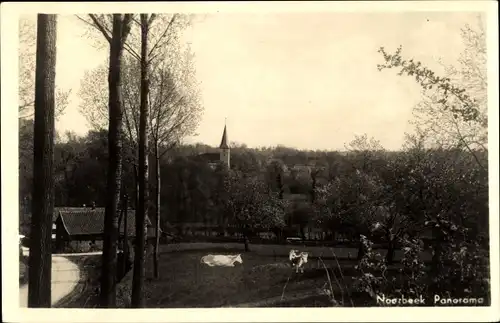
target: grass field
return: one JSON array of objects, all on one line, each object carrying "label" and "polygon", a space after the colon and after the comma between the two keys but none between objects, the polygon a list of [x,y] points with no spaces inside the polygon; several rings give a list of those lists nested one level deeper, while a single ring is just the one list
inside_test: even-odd
[{"label": "grass field", "polygon": [[[312,307],[333,305],[324,293],[325,284],[329,285],[326,271],[319,258],[323,260],[326,266],[334,269],[330,274],[335,297],[338,301],[344,296],[344,304],[350,304],[351,298],[356,306],[369,306],[373,300],[352,290],[353,276],[359,275],[355,269],[357,249],[350,248],[305,247],[280,245],[251,245],[251,252],[244,253],[242,244],[183,243],[161,246],[159,271],[160,275],[159,279],[153,278],[152,258],[147,259],[145,290],[146,306],[150,308],[217,307],[230,307],[303,306]],[[243,264],[238,264],[234,267],[210,267],[200,263],[200,258],[208,253],[231,254],[242,253]],[[309,260],[303,274],[295,274],[288,262],[288,252],[292,248],[310,252]],[[395,258],[400,259],[402,253],[398,251]],[[338,267],[342,268],[342,276]]]}]

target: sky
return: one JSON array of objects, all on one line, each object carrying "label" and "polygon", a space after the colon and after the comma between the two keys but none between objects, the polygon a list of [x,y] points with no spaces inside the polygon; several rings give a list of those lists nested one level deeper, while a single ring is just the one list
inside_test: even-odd
[{"label": "sky", "polygon": [[[395,150],[400,148],[404,139],[404,133],[413,130],[409,122],[412,109],[421,99],[420,89],[413,79],[397,75],[395,70],[378,71],[377,64],[382,63],[382,56],[377,51],[381,45],[391,52],[402,44],[404,57],[412,57],[439,72],[438,58],[449,64],[455,64],[462,47],[459,29],[467,23],[475,23],[476,14],[463,12],[351,13],[329,12],[321,13],[220,13],[205,15],[184,32],[183,40],[191,43],[204,112],[194,137],[186,138],[187,143],[201,142],[213,146],[219,145],[226,117],[229,140],[245,144],[250,147],[283,145],[303,149],[340,150],[357,135],[366,134],[379,140],[385,148]],[[64,115],[56,122],[56,129],[61,132],[71,130],[83,136],[88,130],[86,121],[79,111],[78,91],[84,72],[102,64],[108,55],[108,48],[97,49],[92,41],[83,36],[85,27],[73,16],[60,16],[58,21],[56,83],[59,88],[73,90]]]}]

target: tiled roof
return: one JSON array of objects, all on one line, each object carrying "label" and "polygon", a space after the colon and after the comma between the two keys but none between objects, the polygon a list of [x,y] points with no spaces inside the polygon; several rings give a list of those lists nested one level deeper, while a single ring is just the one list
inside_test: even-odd
[{"label": "tiled roof", "polygon": [[[104,222],[105,208],[96,208],[94,209],[90,208],[58,208],[57,215],[61,217],[64,227],[70,235],[96,234],[102,234],[104,230]],[[135,210],[128,210],[127,215],[127,231],[129,236],[135,236]],[[124,219],[121,220],[120,233],[123,234]],[[146,220],[147,225],[151,227],[151,222],[148,217]]]},{"label": "tiled roof", "polygon": [[[79,212],[89,210],[93,210],[89,207],[54,207],[53,219],[53,223],[58,218],[60,210],[61,211],[65,213],[70,212]],[[96,207],[95,210],[102,210],[104,213],[104,208],[102,207]]]}]

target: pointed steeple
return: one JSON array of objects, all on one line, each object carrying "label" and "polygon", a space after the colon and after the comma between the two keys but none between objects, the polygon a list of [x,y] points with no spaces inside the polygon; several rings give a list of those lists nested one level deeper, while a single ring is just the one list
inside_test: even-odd
[{"label": "pointed steeple", "polygon": [[227,133],[226,126],[225,124],[223,134],[220,146],[219,148],[222,149],[229,149],[229,147],[227,143]]}]

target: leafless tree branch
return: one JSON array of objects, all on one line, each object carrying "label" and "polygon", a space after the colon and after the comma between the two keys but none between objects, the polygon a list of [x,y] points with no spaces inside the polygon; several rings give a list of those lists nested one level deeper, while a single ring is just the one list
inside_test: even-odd
[{"label": "leafless tree branch", "polygon": [[95,14],[89,14],[89,16],[93,22],[93,24],[88,23],[86,20],[80,18],[81,20],[98,29],[109,43],[111,43],[111,33],[99,20]]},{"label": "leafless tree branch", "polygon": [[176,19],[178,15],[179,14],[174,14],[170,20],[169,24],[168,24],[163,33],[159,38],[157,42],[153,45],[149,53],[150,58],[149,61],[151,62],[157,56],[153,54],[163,39],[168,33],[169,32],[172,25]]}]

